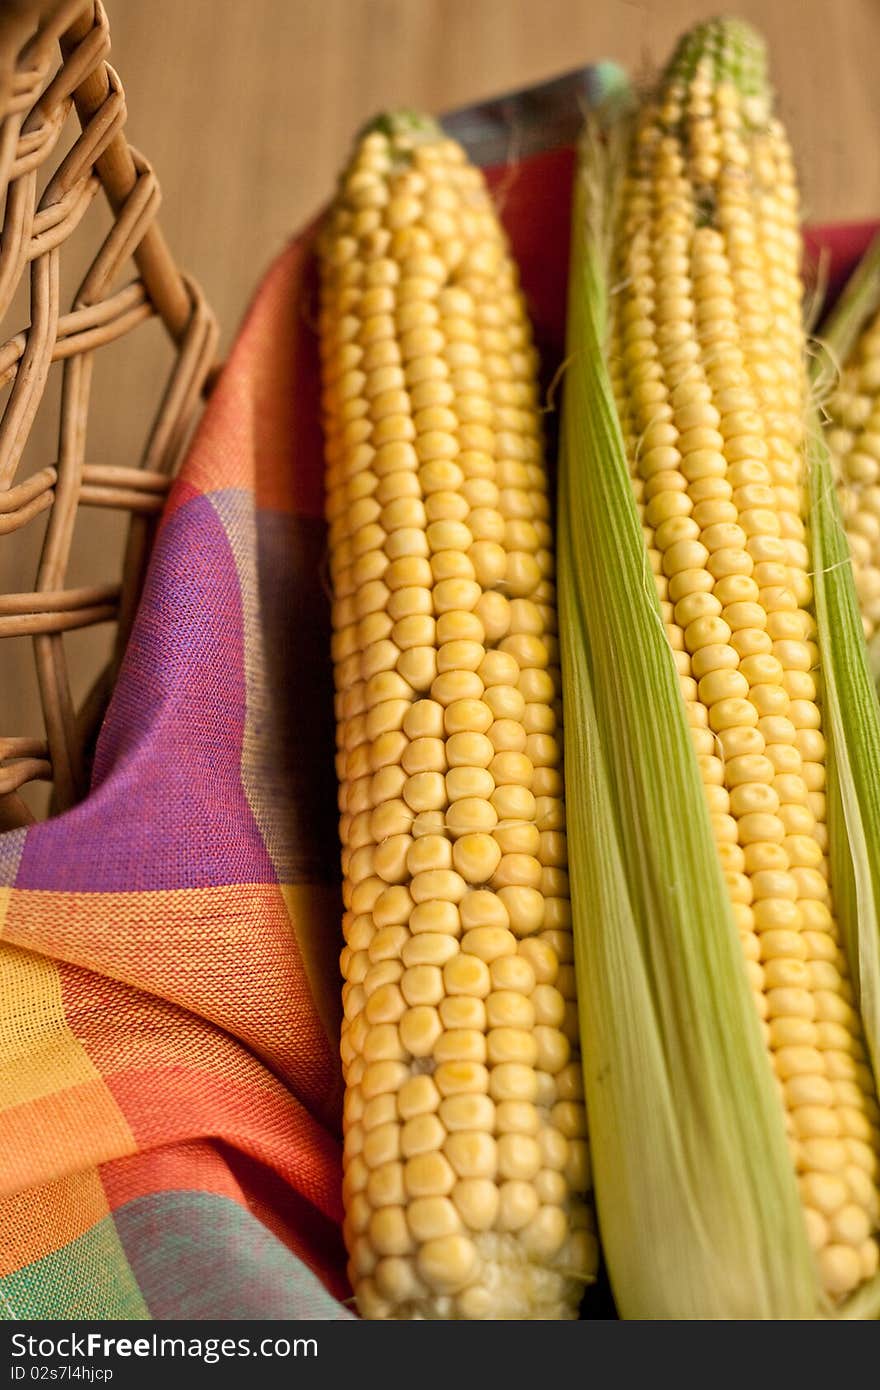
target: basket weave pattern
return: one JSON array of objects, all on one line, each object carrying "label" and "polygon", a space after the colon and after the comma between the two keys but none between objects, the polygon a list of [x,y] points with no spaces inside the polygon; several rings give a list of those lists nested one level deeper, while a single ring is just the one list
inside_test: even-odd
[{"label": "basket weave pattern", "polygon": [[[32,637],[45,737],[24,737],[4,725],[8,718],[0,706],[0,829],[33,819],[17,791],[34,778],[53,782],[53,810],[64,810],[85,794],[88,774],[86,748],[100,715],[133,620],[155,522],[196,416],[217,343],[216,324],[197,285],[177,269],[155,220],[161,193],[151,166],[125,139],[126,106],[119,78],[106,61],[110,35],[103,7],[91,0],[17,0],[0,19],[0,195],[5,194],[0,251],[0,321],[4,322],[21,281],[29,287],[30,322],[0,345],[0,387],[13,383],[0,422],[0,537],[28,526],[41,512],[50,511],[39,563],[30,592],[0,593],[0,668],[4,664],[3,637]],[[123,337],[155,314],[161,319],[176,353],[169,379],[158,385],[159,403],[138,467],[88,462],[87,429],[94,351]],[[130,515],[122,576],[102,584],[73,589],[65,583],[77,514],[80,507],[112,507]],[[73,706],[63,642],[63,632],[105,622],[116,623],[115,657],[78,713]],[[66,243],[101,189],[111,205],[113,222],[68,310],[60,302],[60,260]],[[63,372],[56,458],[23,477],[22,455],[42,402],[51,363],[61,361]],[[72,110],[81,128],[70,151],[50,164]],[[129,260],[136,276],[118,288],[114,283]],[[38,177],[51,169],[44,191],[38,197]]]}]

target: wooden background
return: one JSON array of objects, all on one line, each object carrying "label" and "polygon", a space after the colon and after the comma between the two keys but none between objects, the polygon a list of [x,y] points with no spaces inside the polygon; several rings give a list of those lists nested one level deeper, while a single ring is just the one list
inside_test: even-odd
[{"label": "wooden background", "polygon": [[[128,92],[130,137],[152,160],[164,185],[166,232],[181,260],[200,278],[228,334],[242,311],[255,277],[288,234],[326,199],[356,126],[376,111],[398,104],[438,111],[542,79],[604,56],[642,74],[662,64],[681,29],[726,7],[720,0],[247,0],[106,0],[114,39],[114,59]],[[799,159],[807,216],[815,219],[880,217],[880,0],[734,0],[730,7],[758,24],[769,41],[780,106]]]},{"label": "wooden background", "polygon": [[[537,81],[599,58],[614,58],[643,78],[663,63],[682,28],[719,10],[719,0],[246,0],[106,0],[113,39],[111,59],[127,90],[129,139],[154,163],[164,190],[164,229],[178,261],[200,280],[217,312],[227,345],[258,277],[288,236],[326,200],[355,128],[378,110],[399,105],[441,111]],[[880,0],[741,0],[732,7],[760,26],[769,41],[779,104],[798,156],[806,217],[816,220],[880,218]],[[89,451],[95,462],[131,463],[149,415],[162,353],[161,337],[150,328],[99,357]],[[0,652],[1,733],[40,731],[29,642],[7,641]],[[70,584],[99,582],[115,576],[123,533],[114,516],[91,511],[77,540]],[[35,527],[0,544],[0,591],[29,588],[39,536]],[[108,629],[70,634],[68,647],[76,695],[81,698],[109,643]],[[56,458],[51,393],[29,450],[34,468]],[[71,294],[88,253],[68,267]],[[3,338],[20,325],[3,324]]]}]

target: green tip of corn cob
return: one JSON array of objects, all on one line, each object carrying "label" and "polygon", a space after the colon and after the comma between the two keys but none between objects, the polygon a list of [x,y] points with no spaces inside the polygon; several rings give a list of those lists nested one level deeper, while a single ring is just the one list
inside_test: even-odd
[{"label": "green tip of corn cob", "polygon": [[711,83],[730,82],[742,95],[747,97],[764,94],[767,86],[767,61],[766,46],[760,34],[749,24],[737,18],[725,16],[709,20],[694,27],[682,37],[664,74],[664,81],[688,86],[701,71]]},{"label": "green tip of corn cob", "polygon": [[393,143],[407,146],[438,141],[444,138],[442,129],[433,117],[417,110],[403,108],[398,110],[381,113],[372,118],[361,128],[356,137],[356,144],[372,134],[384,135]]}]

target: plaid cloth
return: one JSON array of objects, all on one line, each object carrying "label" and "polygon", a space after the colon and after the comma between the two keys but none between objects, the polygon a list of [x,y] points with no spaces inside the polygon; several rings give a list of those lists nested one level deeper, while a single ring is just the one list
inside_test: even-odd
[{"label": "plaid cloth", "polygon": [[[80,807],[52,821],[0,836],[0,1319],[333,1319],[351,1316],[341,1235],[339,1009],[340,890],[333,762],[334,740],[318,392],[312,228],[283,252],[260,286],[167,505],[131,641],[98,745],[91,793]],[[558,149],[489,172],[519,262],[548,382],[562,354],[572,153]],[[835,275],[849,267],[868,239],[868,228],[850,228],[831,237]]]}]

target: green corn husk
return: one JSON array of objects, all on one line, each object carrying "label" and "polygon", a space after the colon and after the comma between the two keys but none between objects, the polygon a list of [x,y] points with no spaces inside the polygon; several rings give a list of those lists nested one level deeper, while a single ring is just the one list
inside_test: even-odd
[{"label": "green corn husk", "polygon": [[[617,1308],[624,1319],[803,1319],[880,1316],[880,1278],[873,1279],[842,1305],[832,1307],[815,1274],[775,1084],[760,1031],[721,869],[671,649],[666,635],[633,493],[607,362],[610,245],[629,131],[617,121],[610,130],[587,129],[582,144],[574,194],[567,353],[559,480],[558,569],[566,732],[566,797],[584,1073],[601,1238]],[[809,453],[817,607],[825,685],[830,800],[839,804],[831,826],[840,924],[854,965],[872,1057],[877,1063],[878,923],[880,876],[880,713],[867,670],[861,629],[841,525],[820,432],[813,431]],[[751,61],[742,68],[753,92],[764,79]],[[677,61],[691,61],[685,45]]]},{"label": "green corn husk", "polygon": [[[817,336],[837,365],[841,367],[848,361],[867,322],[880,308],[880,234],[873,240],[850,277],[834,307],[822,323]],[[821,370],[821,359],[816,359],[813,365],[814,378]]]},{"label": "green corn husk", "polygon": [[[820,393],[824,393],[823,381],[829,358],[832,377],[836,375],[849,364],[863,334],[870,331],[880,310],[880,234],[872,241],[853,273],[834,307],[822,324],[817,336],[823,352],[814,357],[812,364],[813,379]],[[876,631],[868,645],[869,665],[874,682],[880,689],[880,631]]]},{"label": "green corn husk", "polygon": [[814,599],[822,667],[826,736],[829,753],[829,816],[830,850],[838,919],[842,928],[874,1074],[880,1074],[880,704],[869,665],[849,557],[849,548],[840,512],[828,451],[815,415],[808,438]]}]

